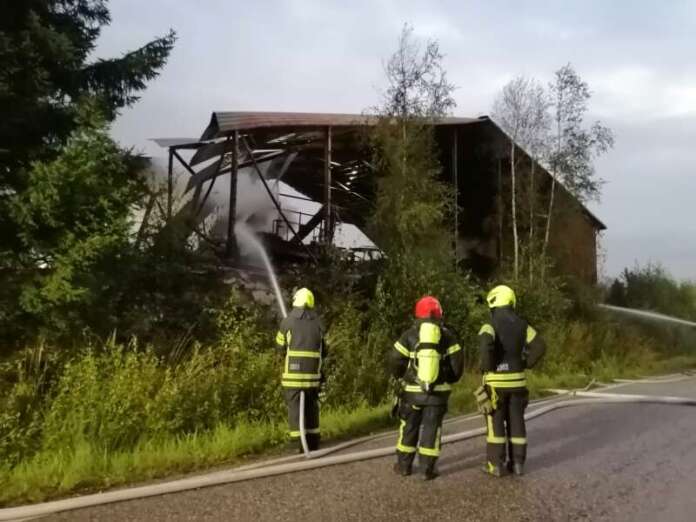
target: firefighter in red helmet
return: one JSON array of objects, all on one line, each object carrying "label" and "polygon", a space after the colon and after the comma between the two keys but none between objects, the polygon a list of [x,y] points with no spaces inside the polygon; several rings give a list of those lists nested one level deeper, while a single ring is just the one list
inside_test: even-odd
[{"label": "firefighter in red helmet", "polygon": [[392,373],[402,384],[398,409],[400,424],[396,449],[397,461],[394,467],[395,472],[404,476],[411,475],[415,453],[419,454],[419,462],[425,481],[437,477],[436,462],[440,454],[441,427],[452,385],[460,379],[464,365],[464,353],[452,332],[442,324],[443,310],[436,297],[426,296],[416,302],[414,324],[404,332],[391,351],[390,360]]}]

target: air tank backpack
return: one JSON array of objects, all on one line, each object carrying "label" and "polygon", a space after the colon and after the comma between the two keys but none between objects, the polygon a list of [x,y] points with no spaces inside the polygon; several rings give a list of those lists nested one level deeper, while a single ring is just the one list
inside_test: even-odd
[{"label": "air tank backpack", "polygon": [[441,336],[441,328],[436,324],[425,322],[420,325],[419,332],[419,339],[415,351],[415,356],[413,362],[415,369],[416,379],[422,390],[426,393],[430,393],[433,389],[434,385],[438,378],[440,369],[440,363],[442,356],[438,349]]}]

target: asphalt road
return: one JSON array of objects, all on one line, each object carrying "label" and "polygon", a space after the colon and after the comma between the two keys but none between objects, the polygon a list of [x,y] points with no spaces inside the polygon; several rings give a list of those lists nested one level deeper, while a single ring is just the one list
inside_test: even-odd
[{"label": "asphalt road", "polygon": [[[441,477],[431,482],[422,482],[418,476],[401,478],[391,472],[393,458],[386,458],[163,496],[108,505],[60,514],[46,519],[56,521],[153,520],[186,521],[197,520],[252,521],[281,520],[286,522],[299,521],[425,520],[442,521],[561,521],[565,520],[618,521],[696,521],[696,407],[631,404],[608,404],[566,408],[531,421],[528,426],[530,444],[527,476],[497,479],[483,475],[479,470],[484,455],[484,439],[480,438],[445,446],[440,463]],[[624,386],[611,390],[616,392],[696,397],[696,378],[680,383]],[[480,425],[479,420],[450,424],[448,431],[466,429]]]}]

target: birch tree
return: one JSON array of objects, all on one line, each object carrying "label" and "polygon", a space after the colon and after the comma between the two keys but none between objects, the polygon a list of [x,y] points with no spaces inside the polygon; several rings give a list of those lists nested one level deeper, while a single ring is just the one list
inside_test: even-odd
[{"label": "birch tree", "polygon": [[553,123],[553,132],[549,162],[552,175],[552,180],[547,213],[542,255],[546,254],[550,237],[555,201],[556,186],[559,181],[581,202],[599,199],[603,181],[596,176],[593,160],[613,147],[614,141],[613,131],[597,120],[588,127],[583,122],[588,111],[591,94],[588,84],[582,80],[571,65],[567,64],[555,72],[554,79],[549,85]]},{"label": "birch tree", "polygon": [[448,81],[442,65],[443,56],[436,41],[430,39],[424,45],[414,38],[412,28],[405,24],[400,36],[397,49],[385,64],[387,84],[381,106],[372,109],[380,118],[371,135],[375,154],[373,159],[378,175],[376,206],[370,227],[381,248],[390,253],[413,252],[418,245],[424,252],[441,250],[452,241],[445,226],[454,198],[449,187],[439,179],[441,171],[432,123],[449,113],[455,104],[451,94],[455,87]]},{"label": "birch tree", "polygon": [[[507,83],[495,100],[493,108],[493,118],[509,137],[511,190],[511,212],[513,235],[513,266],[515,279],[519,278],[520,266],[520,238],[517,202],[518,198],[518,168],[517,147],[521,145],[531,156],[531,165],[529,195],[529,232],[530,248],[534,238],[535,220],[534,204],[536,191],[534,173],[536,162],[540,160],[545,149],[550,122],[548,110],[549,102],[544,87],[535,80],[520,76]],[[530,258],[530,278],[532,272]]]}]

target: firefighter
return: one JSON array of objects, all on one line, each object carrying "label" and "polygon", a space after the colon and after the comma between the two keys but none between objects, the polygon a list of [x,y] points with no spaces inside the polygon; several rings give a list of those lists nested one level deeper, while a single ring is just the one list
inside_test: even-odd
[{"label": "firefighter", "polygon": [[545,353],[545,344],[535,329],[515,313],[516,297],[512,288],[503,285],[492,288],[486,299],[491,313],[490,322],[483,325],[479,332],[480,359],[484,385],[482,391],[488,406],[484,409],[487,431],[487,460],[484,471],[497,477],[513,472],[517,475],[523,475],[527,448],[526,430],[524,412],[528,403],[528,392],[526,384],[525,370],[534,367]]},{"label": "firefighter", "polygon": [[325,356],[324,335],[324,328],[318,315],[315,311],[315,301],[313,293],[305,287],[295,291],[291,312],[282,320],[276,336],[276,344],[279,350],[283,350],[285,357],[284,369],[281,382],[288,410],[289,435],[292,442],[299,443],[299,448],[302,452],[299,426],[300,414],[300,393],[305,392],[304,421],[307,445],[310,451],[318,449],[320,440],[319,413],[319,391],[323,382],[322,363]]},{"label": "firefighter", "polygon": [[454,335],[442,323],[443,312],[439,301],[430,295],[420,299],[415,305],[415,322],[398,340],[391,351],[390,363],[393,376],[403,381],[397,410],[400,421],[399,434],[396,448],[397,460],[393,471],[403,476],[411,475],[415,453],[419,453],[419,462],[425,481],[437,478],[436,462],[440,454],[441,429],[452,385],[460,379],[464,364],[464,354]]}]

